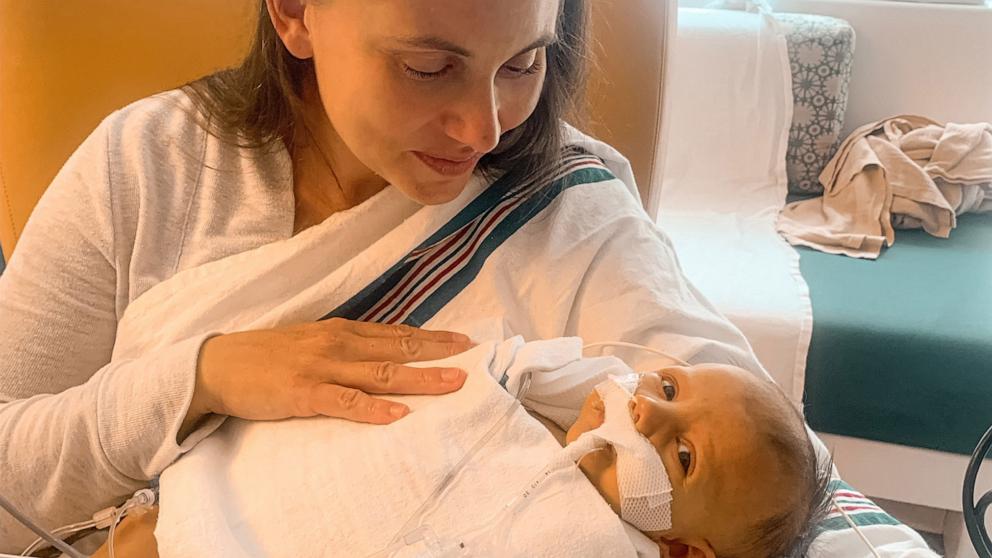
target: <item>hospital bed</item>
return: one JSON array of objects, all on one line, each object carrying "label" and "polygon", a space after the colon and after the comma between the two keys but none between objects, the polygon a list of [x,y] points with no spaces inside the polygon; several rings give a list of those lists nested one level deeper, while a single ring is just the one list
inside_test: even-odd
[{"label": "hospital bed", "polygon": [[[919,527],[943,533],[949,557],[958,549],[967,557],[968,539],[963,526],[961,492],[967,462],[982,435],[992,422],[992,382],[989,377],[992,348],[992,266],[992,219],[987,215],[963,215],[948,240],[932,237],[921,231],[899,231],[896,243],[876,261],[856,260],[800,248],[802,273],[810,288],[814,320],[806,373],[806,412],[810,425],[822,434],[847,478],[874,496],[918,506],[933,519]],[[986,466],[977,480],[982,493],[992,487],[992,479]]]},{"label": "hospital bed", "polygon": [[[7,3],[0,14],[0,66],[4,67],[0,88],[0,244],[9,259],[33,206],[70,153],[106,114],[131,101],[180,84],[236,62],[248,46],[255,3],[242,0],[175,0],[151,2],[104,2],[98,11],[86,0],[66,0],[56,10],[39,3]],[[658,202],[658,190],[664,171],[664,120],[661,115],[665,93],[666,51],[675,28],[675,1],[641,0],[594,0],[595,61],[587,98],[589,119],[582,127],[620,149],[631,161],[642,199],[649,207]]]}]

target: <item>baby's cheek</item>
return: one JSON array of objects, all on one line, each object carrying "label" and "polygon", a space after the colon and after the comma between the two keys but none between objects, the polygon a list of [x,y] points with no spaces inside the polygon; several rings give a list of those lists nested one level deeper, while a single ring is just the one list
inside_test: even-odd
[{"label": "baby's cheek", "polygon": [[698,535],[698,528],[702,523],[707,523],[705,503],[694,499],[691,494],[687,494],[682,488],[673,487],[672,500],[672,528],[659,534],[664,537],[671,539],[683,539]]}]

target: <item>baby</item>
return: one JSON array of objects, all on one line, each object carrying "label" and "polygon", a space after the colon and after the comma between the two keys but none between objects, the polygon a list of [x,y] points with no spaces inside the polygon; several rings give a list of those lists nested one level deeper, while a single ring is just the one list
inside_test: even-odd
[{"label": "baby", "polygon": [[[803,556],[815,534],[815,527],[829,510],[828,482],[831,468],[818,465],[816,455],[800,414],[777,386],[737,367],[707,364],[688,367],[671,367],[642,375],[628,409],[636,429],[656,449],[672,483],[672,527],[664,532],[645,533],[660,544],[662,557],[780,557]],[[578,465],[614,510],[620,511],[616,452],[608,448],[587,454]],[[604,404],[595,390],[587,396],[579,417],[563,438],[568,444],[604,423]]]},{"label": "baby", "polygon": [[[480,347],[444,362],[473,371],[462,390],[439,398],[406,398],[415,412],[387,428],[328,419],[259,423],[232,420],[162,475],[162,487],[163,515],[156,534],[174,556],[209,555],[198,543],[226,549],[226,536],[248,537],[260,546],[256,555],[304,555],[306,548],[320,554],[313,541],[332,542],[340,555],[364,556],[382,547],[435,488],[435,483],[492,424],[491,406],[502,407],[520,384],[523,369],[535,370],[524,404],[557,422],[544,422],[564,444],[601,425],[608,408],[593,389],[611,373],[628,374],[631,370],[618,359],[577,359],[578,341],[510,342]],[[799,555],[824,509],[827,471],[821,473],[801,418],[774,384],[731,366],[670,367],[641,376],[628,409],[633,427],[651,444],[644,453],[653,460],[656,449],[672,486],[671,528],[646,534],[658,543],[662,557],[774,557]],[[556,453],[554,442],[524,413],[514,413],[477,456],[437,510],[424,521],[447,537],[484,520],[534,474],[533,465]],[[570,555],[606,555],[590,548],[611,550],[625,534],[600,521],[610,511],[598,501],[597,491],[618,514],[621,509],[615,452],[608,447],[586,454],[578,463],[595,490],[577,473],[554,477],[564,483],[526,504],[515,541],[576,543],[575,527],[585,525],[586,539]],[[270,537],[271,527],[292,524],[299,530],[290,538]],[[572,508],[561,517],[547,514],[556,501]],[[353,492],[377,505],[355,506],[349,497]],[[323,498],[306,497],[318,486]],[[563,355],[557,360],[548,357],[550,349]],[[484,497],[494,505],[474,505]]]}]

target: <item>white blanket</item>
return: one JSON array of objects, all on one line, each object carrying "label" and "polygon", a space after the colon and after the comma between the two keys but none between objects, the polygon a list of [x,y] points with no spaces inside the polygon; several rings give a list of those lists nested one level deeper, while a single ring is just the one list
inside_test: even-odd
[{"label": "white blanket", "polygon": [[896,229],[922,228],[934,236],[946,238],[957,224],[957,216],[969,212],[992,212],[992,123],[963,124],[949,123],[945,125],[918,115],[899,115],[864,125],[852,132],[820,174],[825,194],[817,198],[793,202],[784,209],[779,219],[778,230],[793,244],[807,246],[824,252],[869,259],[879,258],[883,247],[894,245]]},{"label": "white blanket", "polygon": [[785,38],[771,14],[684,8],[679,10],[678,35],[672,49],[672,64],[667,91],[668,138],[664,180],[661,184],[659,222],[672,237],[688,277],[745,334],[762,364],[797,404],[801,401],[804,383],[805,361],[811,333],[812,315],[807,286],[799,273],[798,254],[776,234],[775,220],[786,199],[787,184],[785,157],[793,104],[790,69]]},{"label": "white blanket", "polygon": [[[163,474],[161,507],[156,534],[161,558],[370,556],[386,547],[441,482],[511,406],[513,399],[497,382],[507,373],[515,379],[529,371],[537,376],[579,364],[580,341],[574,338],[534,343],[527,349],[519,337],[502,343],[490,342],[435,364],[462,367],[470,373],[462,390],[442,397],[407,396],[394,398],[408,403],[413,413],[389,426],[376,426],[320,417],[259,424],[233,419]],[[556,478],[526,504],[512,522],[496,526],[492,516],[526,486],[561,449],[546,429],[519,406],[472,458],[441,502],[421,519],[440,540],[458,541],[457,535],[490,521],[507,547],[499,553],[508,556],[637,556],[620,520],[576,467]],[[413,556],[424,549],[420,543],[402,547],[402,556]],[[484,555],[469,539],[466,543],[471,554]]]}]

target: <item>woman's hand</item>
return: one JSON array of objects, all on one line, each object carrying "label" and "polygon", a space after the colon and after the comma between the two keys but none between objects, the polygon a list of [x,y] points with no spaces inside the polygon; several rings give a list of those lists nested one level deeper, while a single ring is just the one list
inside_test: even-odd
[{"label": "woman's hand", "polygon": [[408,362],[436,360],[460,353],[474,346],[467,337],[458,333],[428,331],[406,326],[331,319],[325,321],[223,335],[207,340],[201,348],[193,401],[179,437],[181,441],[199,418],[209,413],[223,414],[252,420],[271,420],[322,415],[369,423],[388,424],[404,416],[410,411],[406,405],[372,397],[376,394],[444,394],[460,389],[466,377],[465,371],[452,368],[414,368],[401,365]]}]

